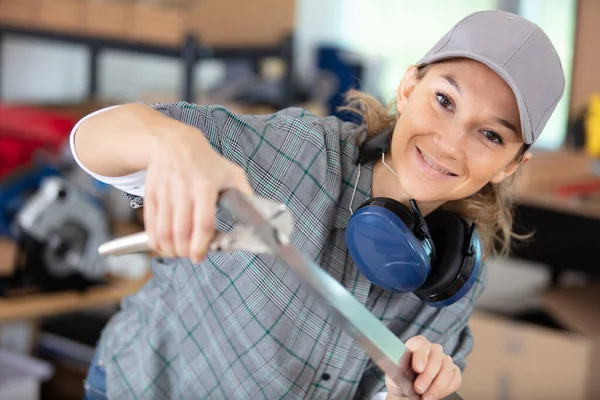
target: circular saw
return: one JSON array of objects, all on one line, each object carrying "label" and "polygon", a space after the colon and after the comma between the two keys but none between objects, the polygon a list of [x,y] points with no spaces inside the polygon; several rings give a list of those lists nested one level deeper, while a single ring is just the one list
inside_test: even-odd
[{"label": "circular saw", "polygon": [[38,190],[17,213],[14,223],[14,235],[17,239],[19,250],[14,274],[11,278],[11,286],[35,286],[47,291],[76,289],[82,290],[92,285],[103,282],[107,269],[105,262],[97,253],[98,246],[110,238],[110,230],[106,214],[99,201],[83,191],[67,179],[60,176],[53,176],[43,179]]}]

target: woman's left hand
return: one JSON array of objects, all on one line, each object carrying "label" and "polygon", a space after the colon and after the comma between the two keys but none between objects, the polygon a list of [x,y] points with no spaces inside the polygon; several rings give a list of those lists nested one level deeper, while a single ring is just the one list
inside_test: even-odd
[{"label": "woman's left hand", "polygon": [[[439,400],[449,395],[457,390],[460,386],[462,382],[462,375],[459,367],[455,365],[451,357],[444,354],[442,346],[438,344],[430,343],[424,336],[415,336],[407,341],[405,346],[412,351],[412,368],[418,374],[414,382],[414,389],[417,394],[421,395],[423,400]],[[386,377],[386,384],[388,391],[387,400],[403,399],[400,390],[392,380]]]}]

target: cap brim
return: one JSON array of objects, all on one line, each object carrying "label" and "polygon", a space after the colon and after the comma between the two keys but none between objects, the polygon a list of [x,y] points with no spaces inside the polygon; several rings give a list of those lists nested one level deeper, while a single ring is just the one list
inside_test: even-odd
[{"label": "cap brim", "polygon": [[429,64],[435,62],[457,58],[468,58],[480,62],[488,67],[498,74],[507,84],[511,89],[516,99],[518,107],[522,134],[522,138],[525,144],[529,145],[533,143],[534,139],[529,118],[529,113],[520,91],[514,79],[503,70],[502,67],[483,57],[473,54],[463,53],[445,52],[427,56],[420,60],[417,65]]}]

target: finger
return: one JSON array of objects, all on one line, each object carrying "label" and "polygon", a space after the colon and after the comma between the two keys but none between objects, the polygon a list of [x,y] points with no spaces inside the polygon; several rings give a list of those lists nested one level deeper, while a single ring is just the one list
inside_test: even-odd
[{"label": "finger", "polygon": [[189,257],[190,238],[192,233],[192,228],[193,202],[188,190],[181,180],[175,183],[175,193],[170,197],[174,199],[172,227],[173,231],[173,243],[175,254],[179,257]]},{"label": "finger", "polygon": [[412,385],[403,379],[401,383],[396,382],[388,375],[385,376],[385,382],[388,394],[388,398],[399,399],[403,399],[407,398],[407,393],[413,393]]},{"label": "finger", "polygon": [[172,186],[168,185],[160,190],[157,194],[156,229],[157,246],[162,256],[175,257],[175,253],[173,245],[172,223],[173,207],[171,201],[172,197],[170,193]]},{"label": "finger", "polygon": [[455,370],[455,366],[451,357],[446,355],[442,357],[442,364],[439,372],[426,392],[423,399],[430,400],[439,399],[444,397],[453,392],[455,389],[451,387],[451,383],[454,377]]},{"label": "finger", "polygon": [[414,352],[416,350],[423,347],[429,347],[431,343],[430,344],[429,340],[422,335],[419,335],[409,338],[406,343],[406,347],[410,350]]},{"label": "finger", "polygon": [[453,375],[450,383],[448,388],[449,392],[447,393],[452,393],[456,391],[461,387],[462,381],[462,373],[460,369],[457,365],[453,365]]},{"label": "finger", "polygon": [[205,257],[211,242],[214,236],[214,223],[216,206],[218,195],[216,191],[208,190],[196,199],[193,206],[193,224],[190,245],[190,257],[193,263],[199,263]]},{"label": "finger", "polygon": [[[430,343],[423,335],[419,335],[411,338],[405,343],[407,347],[413,354],[411,362],[412,368],[415,372],[420,373],[424,371],[429,355],[429,351]],[[427,350],[423,353],[424,350],[419,351],[419,349],[425,349]],[[415,352],[419,353],[415,357]]]},{"label": "finger", "polygon": [[423,373],[428,364],[430,353],[430,346],[423,347],[417,348],[413,351],[412,358],[412,367],[415,372],[419,374]]},{"label": "finger", "polygon": [[430,351],[429,356],[425,370],[421,373],[419,375],[415,381],[415,389],[417,393],[422,394],[426,392],[430,386],[432,382],[436,377],[441,369],[443,357],[444,356],[442,348],[439,344],[432,344],[430,347]]}]

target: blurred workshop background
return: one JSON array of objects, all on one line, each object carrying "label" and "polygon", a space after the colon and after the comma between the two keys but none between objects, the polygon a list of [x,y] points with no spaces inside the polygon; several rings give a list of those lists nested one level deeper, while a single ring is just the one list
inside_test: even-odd
[{"label": "blurred workshop background", "polygon": [[[518,232],[535,232],[532,238],[514,248],[511,257],[489,261],[489,283],[470,322],[476,341],[459,393],[466,399],[538,400],[600,398],[600,296],[596,296],[600,266],[600,87],[598,42],[600,38],[600,0],[587,0],[147,0],[0,0],[0,399],[83,399],[82,382],[102,327],[119,306],[121,299],[137,290],[149,276],[147,256],[137,255],[100,260],[95,257],[97,245],[106,239],[143,230],[140,211],[132,209],[122,194],[93,180],[75,166],[67,142],[70,131],[81,117],[105,106],[123,103],[184,100],[204,104],[222,104],[242,113],[265,113],[291,105],[300,105],[318,115],[335,114],[343,92],[351,87],[363,89],[386,101],[393,98],[401,76],[459,18],[480,9],[502,9],[525,16],[541,26],[557,47],[567,78],[567,92],[534,150],[536,155],[517,177],[513,191],[517,205],[515,225]],[[83,263],[107,267],[111,274],[78,275],[74,269]]]}]

